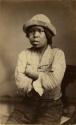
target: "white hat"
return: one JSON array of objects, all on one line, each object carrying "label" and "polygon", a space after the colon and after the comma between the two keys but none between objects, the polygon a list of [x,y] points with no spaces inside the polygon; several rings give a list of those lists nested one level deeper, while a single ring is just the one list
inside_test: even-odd
[{"label": "white hat", "polygon": [[23,25],[23,31],[26,32],[28,28],[35,25],[42,26],[50,30],[53,34],[54,35],[56,35],[56,29],[53,25],[50,20],[46,15],[42,14],[38,14],[34,16],[30,19],[30,20],[26,22],[27,23]]}]

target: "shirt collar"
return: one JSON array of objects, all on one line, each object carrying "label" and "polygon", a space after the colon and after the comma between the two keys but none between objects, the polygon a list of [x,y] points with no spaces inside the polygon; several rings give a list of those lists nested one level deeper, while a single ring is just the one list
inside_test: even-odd
[{"label": "shirt collar", "polygon": [[50,45],[48,45],[42,57],[40,65],[48,65],[50,62],[50,57],[51,59],[53,54],[52,53],[52,49]]}]

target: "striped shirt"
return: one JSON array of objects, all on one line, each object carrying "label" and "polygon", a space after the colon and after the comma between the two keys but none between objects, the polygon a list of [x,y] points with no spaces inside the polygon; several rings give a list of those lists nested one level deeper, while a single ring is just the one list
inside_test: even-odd
[{"label": "striped shirt", "polygon": [[[61,50],[57,48],[51,48],[51,47],[49,44],[45,51],[43,55],[40,60],[40,53],[36,50],[35,50],[32,48],[28,48],[27,50],[23,50],[19,55],[17,64],[15,72],[16,84],[19,89],[23,89],[25,92],[29,93],[32,89],[33,87],[34,89],[40,96],[45,95],[46,95],[45,98],[48,98],[56,100],[60,98],[61,96],[61,87],[62,79],[63,79],[66,68],[66,64],[64,52]],[[30,66],[29,71],[29,72],[36,71],[34,72],[38,73],[38,79],[34,81],[32,81],[34,80],[26,75],[27,68],[25,68],[29,65]],[[45,93],[47,94],[44,94]]]}]

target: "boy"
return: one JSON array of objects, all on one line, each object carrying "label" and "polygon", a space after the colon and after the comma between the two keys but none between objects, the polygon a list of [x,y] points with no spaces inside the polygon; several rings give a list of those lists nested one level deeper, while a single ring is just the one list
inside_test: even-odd
[{"label": "boy", "polygon": [[42,124],[59,125],[62,112],[61,92],[61,83],[65,72],[66,66],[65,58],[64,53],[63,51],[57,48],[52,48],[52,37],[56,35],[56,30],[55,28],[48,17],[46,15],[40,14],[38,14],[34,16],[28,21],[23,26],[23,30],[26,34],[26,35],[30,42],[32,46],[32,47],[27,49],[27,50],[22,51],[19,55],[18,62],[16,67],[15,76],[16,80],[16,84],[18,88],[19,92],[19,94],[22,94],[22,103],[21,103],[16,106],[15,107],[14,111],[11,115],[7,123],[16,123],[38,124]]}]

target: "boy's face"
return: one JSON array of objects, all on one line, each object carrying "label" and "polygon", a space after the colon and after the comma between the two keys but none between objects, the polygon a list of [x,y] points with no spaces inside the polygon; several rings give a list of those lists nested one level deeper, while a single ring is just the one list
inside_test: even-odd
[{"label": "boy's face", "polygon": [[46,35],[44,31],[44,28],[40,26],[34,26],[30,28],[28,33],[28,37],[30,41],[30,43],[31,43],[33,47],[38,48],[43,48],[47,46],[47,40]]}]

